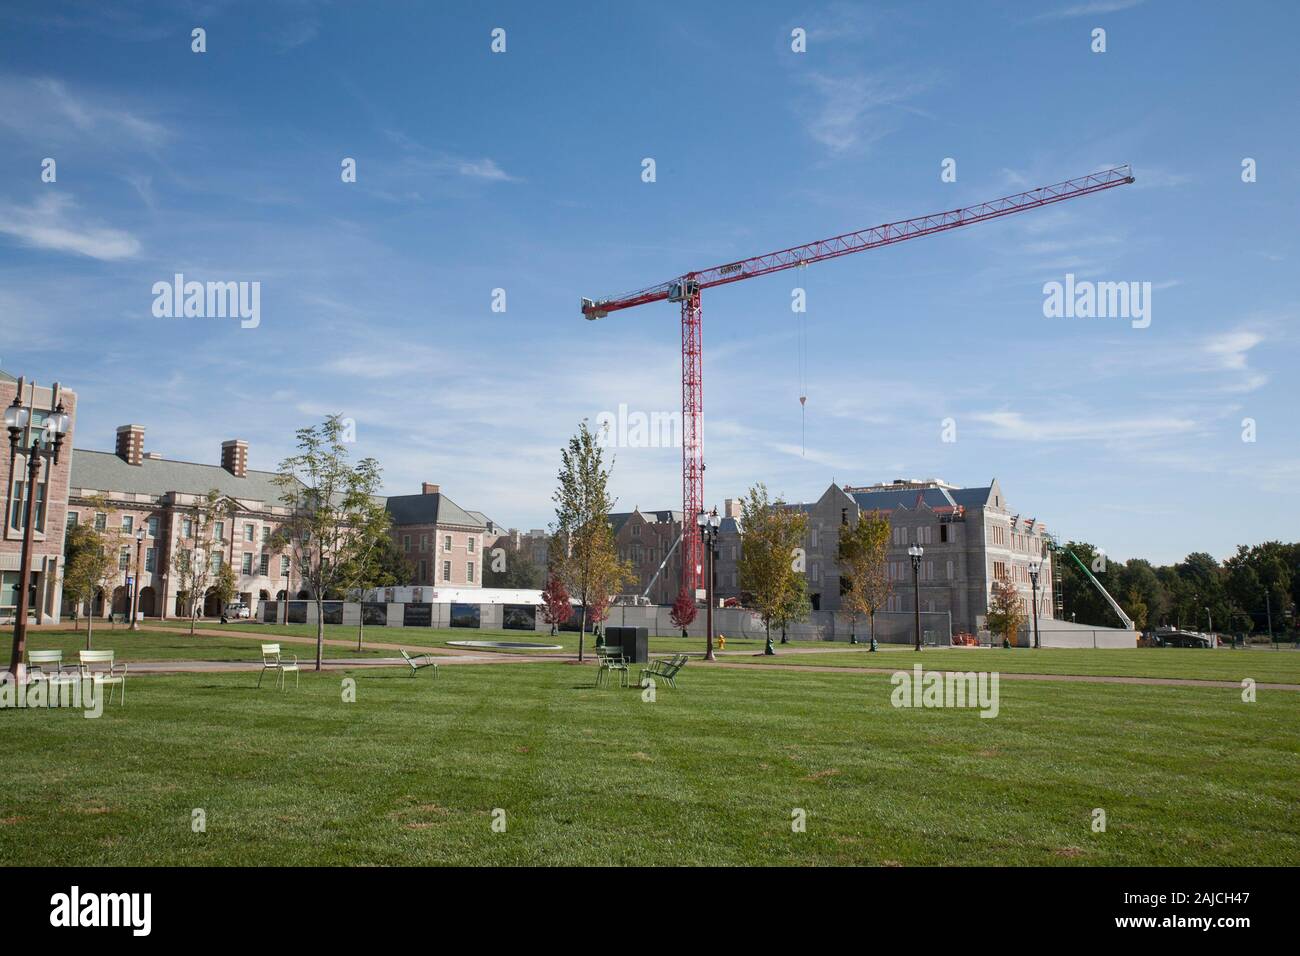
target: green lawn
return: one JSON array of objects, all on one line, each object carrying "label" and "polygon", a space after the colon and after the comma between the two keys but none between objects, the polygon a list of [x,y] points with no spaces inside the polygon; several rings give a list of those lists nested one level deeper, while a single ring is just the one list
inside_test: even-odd
[{"label": "green lawn", "polygon": [[1200,679],[1238,681],[1249,676],[1258,682],[1300,683],[1300,651],[1154,648],[1110,649],[925,649],[918,655],[911,649],[893,645],[873,654],[863,649],[810,654],[781,653],[787,649],[778,645],[776,656],[726,657],[721,659],[741,663],[861,667],[910,668],[919,660],[926,669],[1028,673]]},{"label": "green lawn", "polygon": [[[452,641],[480,640],[495,641],[518,641],[562,645],[562,652],[496,650],[502,653],[552,654],[556,656],[578,652],[578,634],[571,632],[561,632],[553,638],[546,632],[457,628],[404,628],[366,627],[364,642],[391,643],[427,646],[445,646]],[[274,625],[243,621],[223,625],[218,622],[200,622],[199,628],[235,631],[261,636],[274,635],[316,638],[316,625],[293,624]],[[705,648],[704,637],[652,637],[649,650],[656,653],[703,653]],[[346,640],[355,643],[357,632],[356,625],[325,625],[326,640]],[[727,649],[762,650],[762,640],[737,640],[727,639]],[[188,630],[188,622],[164,621],[150,621],[148,625]],[[586,636],[586,648],[589,653],[594,646],[594,638],[589,632]]]},{"label": "green lawn", "polygon": [[[144,630],[134,633],[122,626],[116,630],[96,627],[92,641],[95,650],[114,650],[116,659],[124,661],[169,661],[174,660],[251,661],[260,660],[259,642],[243,637],[216,637],[204,635],[191,635],[179,631],[175,634]],[[86,647],[85,629],[76,631],[32,631],[28,633],[27,645],[30,650],[63,649],[65,666],[75,666],[78,651]],[[326,658],[396,657],[396,652],[367,649],[358,655],[355,648],[336,647],[326,644],[323,650]],[[290,655],[296,654],[301,660],[314,659],[314,645],[284,644],[281,650]],[[265,640],[269,642],[277,639],[269,636]]]},{"label": "green lawn", "polygon": [[[0,711],[5,784],[0,790],[0,863],[9,864],[848,864],[1300,864],[1300,827],[1295,814],[1300,695],[1265,691],[1250,705],[1229,689],[1004,681],[998,718],[982,720],[974,710],[894,710],[886,675],[686,667],[679,690],[660,689],[655,703],[644,703],[638,690],[592,688],[593,669],[556,662],[514,666],[450,666],[413,680],[394,669],[356,671],[356,703],[340,701],[340,674],[304,673],[300,690],[255,689],[249,674],[180,675],[132,680],[127,704],[91,721],[71,711]],[[794,808],[807,811],[807,833],[790,832]],[[1106,833],[1091,832],[1094,807],[1109,815]],[[506,810],[506,833],[491,831],[493,808]],[[206,833],[191,832],[193,809],[206,812]]]}]

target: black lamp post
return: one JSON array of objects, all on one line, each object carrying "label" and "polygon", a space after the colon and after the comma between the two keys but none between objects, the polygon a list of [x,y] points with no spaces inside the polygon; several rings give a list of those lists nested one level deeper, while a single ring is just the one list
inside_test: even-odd
[{"label": "black lamp post", "polygon": [[138,620],[139,614],[139,599],[141,584],[142,563],[141,559],[143,542],[145,537],[145,532],[142,527],[136,534],[136,554],[134,584],[132,600],[130,609],[131,613],[131,622],[130,629],[138,632],[139,628]]},{"label": "black lamp post", "polygon": [[283,618],[281,622],[283,625],[287,625],[287,607],[289,599],[290,569],[291,561],[285,565],[284,572],[285,587],[284,590],[284,609]]},{"label": "black lamp post", "polygon": [[52,390],[53,410],[47,417],[42,428],[33,435],[32,428],[36,385],[31,384],[32,401],[25,406],[23,399],[25,380],[20,377],[13,402],[5,409],[5,423],[8,429],[11,448],[11,486],[17,471],[17,456],[21,444],[27,457],[27,479],[20,563],[19,586],[11,659],[9,670],[17,681],[25,649],[31,581],[31,554],[36,513],[38,482],[42,461],[49,460],[51,470],[59,463],[60,450],[70,421],[59,398],[59,384],[55,383]]},{"label": "black lamp post", "polygon": [[[714,548],[721,520],[715,507],[710,513],[700,511],[696,518],[705,552],[706,591],[706,648],[705,661],[715,661],[713,638],[713,588],[714,566]],[[771,653],[769,639],[769,653]]]},{"label": "black lamp post", "polygon": [[1040,563],[1036,561],[1030,563],[1029,568],[1029,573],[1031,580],[1033,607],[1034,647],[1036,649],[1040,648],[1039,627],[1038,628],[1037,595],[1038,581],[1040,570]]},{"label": "black lamp post", "polygon": [[922,645],[919,612],[919,568],[924,550],[918,545],[913,545],[908,550],[913,571],[914,587],[915,633],[915,650],[920,653]]}]

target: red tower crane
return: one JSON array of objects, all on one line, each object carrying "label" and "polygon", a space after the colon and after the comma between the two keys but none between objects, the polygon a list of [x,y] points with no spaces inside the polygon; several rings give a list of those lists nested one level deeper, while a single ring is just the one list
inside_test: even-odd
[{"label": "red tower crane", "polygon": [[702,361],[701,294],[703,290],[997,218],[1135,182],[1130,167],[1126,164],[1084,176],[968,207],[887,224],[701,270],[630,293],[599,300],[582,299],[581,310],[587,320],[600,319],[616,311],[663,300],[680,303],[682,332],[683,560],[683,585],[693,594],[702,577],[703,543],[690,527],[703,509],[704,463],[702,445]]}]

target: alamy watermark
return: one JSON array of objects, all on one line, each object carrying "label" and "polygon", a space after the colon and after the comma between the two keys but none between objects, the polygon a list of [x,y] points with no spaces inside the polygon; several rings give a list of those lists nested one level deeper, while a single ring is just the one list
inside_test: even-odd
[{"label": "alamy watermark", "polygon": [[1043,315],[1048,318],[1114,318],[1131,319],[1132,328],[1146,328],[1151,324],[1152,282],[1095,282],[1088,280],[1076,281],[1074,274],[1067,272],[1064,282],[1050,281],[1043,285]]},{"label": "alamy watermark", "polygon": [[603,447],[622,448],[641,448],[680,447],[682,440],[681,416],[679,411],[666,412],[656,411],[650,412],[630,411],[626,403],[620,403],[616,412],[602,411],[595,416],[597,442]]},{"label": "alamy watermark", "polygon": [[176,273],[172,282],[158,281],[151,286],[154,299],[151,313],[157,318],[239,318],[241,328],[257,328],[260,324],[260,281],[240,281],[210,282],[186,281],[183,273]]},{"label": "alamy watermark", "polygon": [[89,719],[100,717],[103,712],[104,686],[90,677],[67,679],[36,679],[23,682],[15,681],[9,672],[0,674],[0,709],[65,708],[78,708],[84,711],[83,716]]},{"label": "alamy watermark", "polygon": [[999,711],[999,684],[1000,676],[998,672],[945,672],[939,671],[923,672],[921,665],[916,663],[911,672],[898,670],[892,674],[890,681],[894,688],[891,694],[891,705],[896,708],[979,708],[981,718],[995,718]]}]

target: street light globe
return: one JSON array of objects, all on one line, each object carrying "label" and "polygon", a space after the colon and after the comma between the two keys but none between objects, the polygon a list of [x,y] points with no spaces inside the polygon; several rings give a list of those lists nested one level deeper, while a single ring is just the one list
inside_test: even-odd
[{"label": "street light globe", "polygon": [[8,406],[5,411],[5,423],[8,428],[15,429],[22,429],[26,427],[29,420],[29,413],[28,409],[20,405],[16,397],[14,403]]},{"label": "street light globe", "polygon": [[62,402],[48,418],[46,424],[46,428],[54,434],[59,435],[66,434],[70,427],[70,416],[63,409]]},{"label": "street light globe", "polygon": [[704,511],[700,511],[697,515],[697,525],[701,528],[705,527],[708,522],[708,517]]},{"label": "street light globe", "polygon": [[709,525],[714,529],[720,528],[721,518],[717,513],[715,508],[714,510],[710,515],[708,519]]},{"label": "street light globe", "polygon": [[923,548],[917,545],[914,545],[909,548],[907,553],[914,558],[920,558],[923,554]]}]

